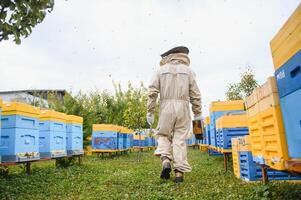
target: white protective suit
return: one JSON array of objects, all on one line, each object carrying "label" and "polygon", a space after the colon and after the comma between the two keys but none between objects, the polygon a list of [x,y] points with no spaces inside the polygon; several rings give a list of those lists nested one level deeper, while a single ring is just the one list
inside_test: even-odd
[{"label": "white protective suit", "polygon": [[[190,62],[188,55],[181,53],[177,53],[175,54],[171,54],[163,58],[160,63],[160,67],[156,72],[149,87],[148,100],[148,113],[152,114],[155,112],[156,102],[159,92],[160,94],[160,108],[159,119],[156,136],[158,142],[158,146],[156,152],[161,158],[166,157],[173,161],[175,169],[181,172],[190,172],[191,168],[187,160],[187,150],[186,141],[191,125],[191,120],[189,102],[192,104],[192,110],[195,116],[201,116],[201,95],[195,79],[195,74],[189,66]],[[173,156],[171,153],[172,150]]]}]

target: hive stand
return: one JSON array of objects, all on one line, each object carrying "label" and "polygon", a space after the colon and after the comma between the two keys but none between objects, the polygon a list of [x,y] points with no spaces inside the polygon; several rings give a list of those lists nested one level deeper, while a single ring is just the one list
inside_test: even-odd
[{"label": "hive stand", "polygon": [[[31,175],[31,163],[35,162],[48,161],[55,159],[55,163],[56,167],[58,165],[57,160],[57,158],[41,158],[43,159],[29,161],[19,162],[8,162],[0,163],[0,166],[3,166],[8,168],[9,166],[13,166],[23,164],[25,168],[25,172],[27,175]],[[72,157],[76,157],[78,158],[78,162],[80,166],[82,163],[82,156],[84,155],[74,155],[72,156],[68,156],[68,158]],[[61,158],[65,158],[67,157],[63,157]]]}]

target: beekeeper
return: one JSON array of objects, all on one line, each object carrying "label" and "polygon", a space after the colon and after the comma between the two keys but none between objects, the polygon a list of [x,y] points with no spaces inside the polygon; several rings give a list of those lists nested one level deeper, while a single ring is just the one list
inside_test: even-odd
[{"label": "beekeeper", "polygon": [[184,181],[184,172],[190,172],[192,169],[187,160],[187,152],[186,141],[191,125],[191,120],[189,102],[192,104],[192,109],[195,120],[201,120],[201,95],[198,86],[197,86],[195,74],[189,66],[190,64],[190,60],[188,56],[189,50],[187,47],[181,46],[172,49],[161,55],[160,66],[154,75],[151,84],[149,85],[147,109],[147,121],[151,126],[154,122],[154,116],[157,98],[160,92],[160,105],[159,120],[156,132],[156,138],[158,142],[158,146],[155,152],[155,155],[160,156],[162,163],[161,179],[169,179],[171,170],[172,170],[171,163],[173,160],[173,164],[175,173],[175,182],[179,183]]}]

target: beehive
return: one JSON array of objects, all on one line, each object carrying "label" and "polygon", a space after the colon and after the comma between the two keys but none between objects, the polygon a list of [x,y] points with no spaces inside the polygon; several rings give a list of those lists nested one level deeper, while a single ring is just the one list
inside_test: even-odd
[{"label": "beehive", "polygon": [[83,118],[79,116],[71,115],[67,115],[66,118],[66,123],[67,121],[66,128],[66,132],[67,134],[66,141],[67,155],[81,155],[84,153],[83,148]]},{"label": "beehive", "polygon": [[39,133],[40,145],[39,147],[40,153],[41,158],[55,158],[67,156],[66,139],[67,135],[66,131],[67,115],[63,113],[54,111],[52,110],[42,110],[39,118],[40,120],[40,129]]},{"label": "beehive", "polygon": [[30,105],[22,103],[14,102],[9,103],[4,103],[2,108],[3,110],[1,120],[1,144],[0,153],[3,162],[20,162],[25,161],[36,160],[40,158],[39,153],[39,125],[38,118],[40,111],[39,109]]},{"label": "beehive", "polygon": [[[248,118],[248,124],[250,132],[252,151],[254,161],[260,164],[265,164],[269,165],[272,169],[285,170],[284,161],[288,158],[286,140],[283,125],[282,117],[280,108],[279,103],[279,96],[277,92],[277,87],[276,82],[274,77],[269,77],[266,83],[261,86],[256,90],[258,102],[250,108],[247,108]],[[253,109],[257,107],[256,113]]]}]

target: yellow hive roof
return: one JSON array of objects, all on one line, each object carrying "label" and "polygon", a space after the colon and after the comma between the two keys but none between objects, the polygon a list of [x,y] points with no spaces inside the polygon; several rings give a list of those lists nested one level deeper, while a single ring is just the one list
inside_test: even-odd
[{"label": "yellow hive roof", "polygon": [[235,101],[215,101],[211,103],[210,108],[210,113],[212,112],[221,111],[238,110],[244,110],[244,101],[242,100],[237,100]]},{"label": "yellow hive roof", "polygon": [[93,124],[93,128],[92,126],[93,131],[114,131],[123,133],[127,133],[131,134],[135,131],[129,129],[125,127],[120,126],[111,124]]},{"label": "yellow hive roof", "polygon": [[218,128],[229,128],[244,127],[248,127],[247,119],[247,115],[245,114],[241,114],[237,115],[226,115],[219,118],[216,122],[217,129]]},{"label": "yellow hive roof", "polygon": [[64,113],[59,112],[52,110],[42,110],[39,118],[42,121],[50,120],[54,121],[58,121],[66,123],[67,117],[68,116]]},{"label": "yellow hive roof", "polygon": [[83,118],[79,116],[73,115],[67,115],[66,119],[67,117],[67,123],[71,123],[82,124],[83,122]]},{"label": "yellow hive roof", "polygon": [[36,107],[32,106],[28,104],[17,102],[6,102],[2,104],[2,115],[23,115],[25,116],[37,118],[38,117],[40,113],[40,109]]}]

